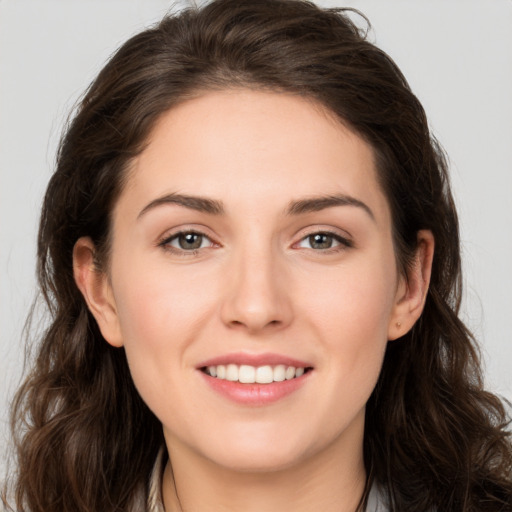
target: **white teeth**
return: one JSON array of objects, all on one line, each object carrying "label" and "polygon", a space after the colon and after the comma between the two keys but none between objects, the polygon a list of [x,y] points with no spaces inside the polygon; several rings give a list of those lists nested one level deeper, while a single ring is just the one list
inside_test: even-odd
[{"label": "white teeth", "polygon": [[226,380],[233,381],[238,381],[239,375],[238,365],[230,364],[226,366],[226,377],[225,375]]},{"label": "white teeth", "polygon": [[286,369],[284,365],[279,365],[274,368],[273,374],[274,380],[275,381],[280,382],[285,380],[285,375]]},{"label": "white teeth", "polygon": [[254,383],[256,380],[256,370],[254,367],[246,365],[241,365],[239,369],[239,382],[244,383]]},{"label": "white teeth", "polygon": [[216,373],[217,378],[221,379],[225,379],[226,375],[226,367],[223,365],[219,365],[218,364]]},{"label": "white teeth", "polygon": [[285,375],[286,380],[289,380],[295,377],[296,373],[296,369],[293,367],[289,366],[286,370]]},{"label": "white teeth", "polygon": [[227,364],[227,365],[207,366],[206,371],[210,376],[225,380],[250,384],[252,383],[267,384],[274,382],[280,382],[302,376],[306,368],[300,367],[296,368],[292,366],[278,365],[273,367],[268,365],[257,367],[246,365]]},{"label": "white teeth", "polygon": [[256,376],[255,381],[256,383],[265,384],[273,382],[273,371],[271,366],[261,366],[263,367],[258,367],[256,370]]}]

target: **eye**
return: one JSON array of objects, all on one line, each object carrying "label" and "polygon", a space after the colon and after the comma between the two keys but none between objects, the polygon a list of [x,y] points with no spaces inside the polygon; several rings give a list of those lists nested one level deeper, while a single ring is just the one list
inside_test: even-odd
[{"label": "eye", "polygon": [[182,232],[176,233],[171,236],[164,239],[159,245],[172,250],[191,252],[204,248],[213,246],[213,242],[205,235],[201,233],[193,231]]},{"label": "eye", "polygon": [[299,242],[298,247],[303,248],[308,248],[321,251],[323,250],[336,249],[338,246],[340,249],[353,246],[352,242],[349,240],[336,234],[328,232],[316,232],[318,233],[313,233],[304,238]]}]

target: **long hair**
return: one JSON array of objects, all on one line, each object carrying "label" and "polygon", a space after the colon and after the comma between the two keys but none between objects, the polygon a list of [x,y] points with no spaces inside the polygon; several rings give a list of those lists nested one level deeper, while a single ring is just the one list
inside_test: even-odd
[{"label": "long hair", "polygon": [[367,406],[363,455],[368,477],[366,492],[375,483],[387,494],[392,511],[498,511],[512,508],[512,448],[506,429],[508,418],[500,399],[483,390],[477,345],[458,316],[461,294],[461,267],[457,216],[450,190],[444,153],[429,131],[425,112],[392,59],[371,43],[343,9],[323,9],[302,0],[221,0],[171,16],[127,41],[108,62],[84,96],[59,146],[56,169],[45,195],[38,240],[38,279],[53,321],[40,341],[34,367],[16,396],[12,413],[18,468],[14,484],[14,499],[16,511],[121,511],[143,506],[148,490],[148,478],[163,438],[160,424],[141,399],[132,382],[123,349],[114,348],[104,341],[73,279],[72,252],[78,237],[90,236],[98,249],[97,263],[100,267],[108,261],[112,209],[124,185],[132,159],[143,151],[152,128],[161,115],[180,102],[211,90],[239,87],[290,93],[320,102],[373,147],[379,179],[392,211],[394,246],[399,267],[404,274],[416,247],[418,229],[432,230],[436,246],[430,287],[422,316],[410,332],[398,340],[389,342],[381,375]]}]

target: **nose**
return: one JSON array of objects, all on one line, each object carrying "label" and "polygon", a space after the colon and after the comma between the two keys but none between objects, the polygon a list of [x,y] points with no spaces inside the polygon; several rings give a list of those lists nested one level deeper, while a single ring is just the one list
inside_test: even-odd
[{"label": "nose", "polygon": [[224,299],[221,308],[221,314],[222,320],[229,328],[245,330],[251,334],[279,330],[289,325],[293,317],[293,311],[286,269],[281,261],[268,249],[255,251],[247,250],[236,255],[231,262],[226,281]]}]

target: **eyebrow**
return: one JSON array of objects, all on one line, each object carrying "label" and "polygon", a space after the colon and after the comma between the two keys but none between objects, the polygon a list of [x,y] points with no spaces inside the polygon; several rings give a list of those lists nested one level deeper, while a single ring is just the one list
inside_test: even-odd
[{"label": "eyebrow", "polygon": [[174,204],[197,211],[213,215],[223,215],[225,212],[222,202],[208,198],[172,193],[158,198],[152,201],[142,209],[137,218],[139,218],[149,211],[159,206],[167,204]]},{"label": "eyebrow", "polygon": [[[285,214],[289,216],[294,216],[323,210],[329,208],[339,206],[351,206],[360,208],[368,214],[371,219],[375,221],[375,217],[371,209],[363,202],[351,196],[343,194],[334,194],[336,195],[317,196],[291,201],[285,210]],[[161,205],[173,204],[204,213],[217,216],[225,214],[225,209],[223,203],[217,200],[198,196],[193,196],[175,193],[171,193],[158,198],[152,201],[141,210],[137,218],[139,218],[149,211]]]},{"label": "eyebrow", "polygon": [[286,211],[286,215],[298,215],[306,213],[314,212],[333,207],[340,206],[351,206],[360,208],[368,214],[371,219],[375,221],[375,217],[370,207],[363,202],[351,196],[344,194],[334,194],[336,195],[317,196],[312,197],[290,202]]}]

